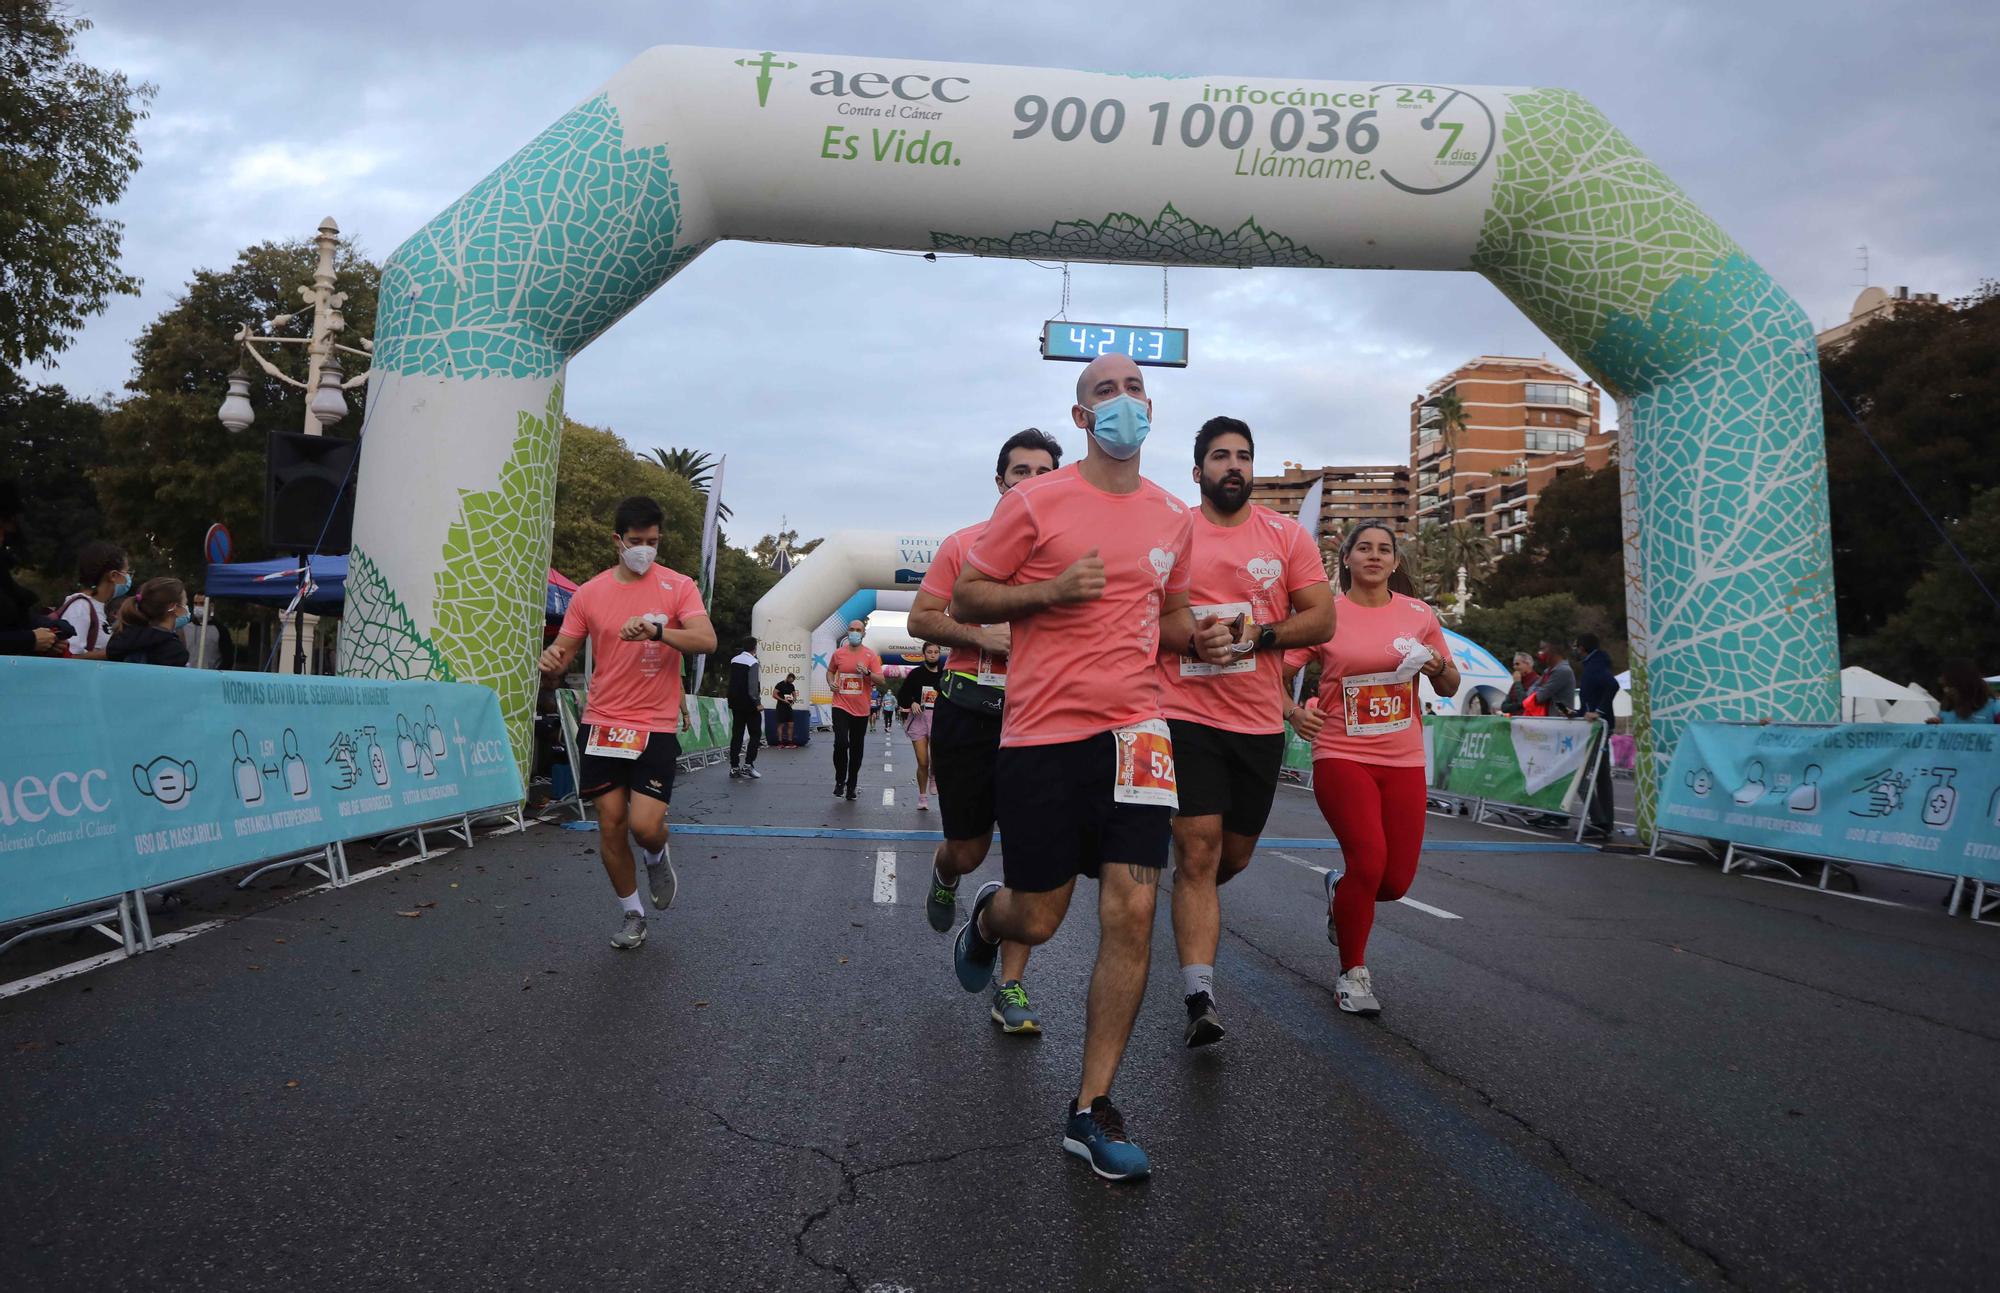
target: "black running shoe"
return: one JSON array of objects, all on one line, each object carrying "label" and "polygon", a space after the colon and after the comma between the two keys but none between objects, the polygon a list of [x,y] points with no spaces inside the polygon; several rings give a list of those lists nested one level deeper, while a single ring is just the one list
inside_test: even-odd
[{"label": "black running shoe", "polygon": [[1184,998],[1188,1019],[1185,1032],[1185,1044],[1190,1049],[1210,1045],[1222,1039],[1226,1032],[1215,1009],[1211,995],[1205,991]]}]

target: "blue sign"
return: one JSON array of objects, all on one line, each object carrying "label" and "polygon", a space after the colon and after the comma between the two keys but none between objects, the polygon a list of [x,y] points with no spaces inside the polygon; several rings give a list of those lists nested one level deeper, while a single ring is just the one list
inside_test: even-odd
[{"label": "blue sign", "polygon": [[2000,882],[2000,726],[1867,724],[1796,726],[1694,722],[1682,736],[1660,795],[1659,826],[1666,831],[1723,840],[1748,847]]},{"label": "blue sign", "polygon": [[229,530],[223,523],[216,523],[211,525],[205,535],[204,544],[204,551],[206,562],[212,565],[229,563],[233,552],[233,541]]},{"label": "blue sign", "polygon": [[0,710],[9,717],[9,739],[0,746],[0,922],[267,859],[521,800],[522,786],[495,692],[472,685],[249,674],[0,656]]},{"label": "blue sign", "polygon": [[1186,329],[1070,322],[1066,320],[1050,320],[1045,323],[1042,336],[1042,354],[1045,359],[1087,362],[1108,354],[1124,354],[1140,366],[1186,367],[1188,363],[1188,333]]}]

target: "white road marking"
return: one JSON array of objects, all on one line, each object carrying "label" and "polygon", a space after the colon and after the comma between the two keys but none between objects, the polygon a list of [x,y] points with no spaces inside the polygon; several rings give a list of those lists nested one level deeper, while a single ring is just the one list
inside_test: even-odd
[{"label": "white road marking", "polygon": [[896,872],[896,851],[883,848],[877,852],[873,899],[875,903],[893,905],[897,899]]},{"label": "white road marking", "polygon": [[[1407,897],[1396,900],[1402,904],[1442,919],[1457,920],[1464,918],[1456,914]],[[1323,876],[1329,873],[1330,868],[1311,863],[1290,853],[1275,849],[1267,851]]]},{"label": "white road marking", "polygon": [[882,803],[884,807],[894,807],[895,796],[894,787],[885,787],[883,791],[883,796]]},{"label": "white road marking", "polygon": [[882,769],[886,772],[893,772],[893,763],[885,762]]}]

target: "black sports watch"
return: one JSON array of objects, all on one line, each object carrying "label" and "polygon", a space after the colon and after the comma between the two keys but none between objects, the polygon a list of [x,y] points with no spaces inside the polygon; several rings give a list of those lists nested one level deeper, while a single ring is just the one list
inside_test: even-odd
[{"label": "black sports watch", "polygon": [[1275,648],[1277,644],[1277,631],[1274,625],[1266,625],[1261,627],[1256,640],[1256,645],[1259,650],[1270,650]]}]

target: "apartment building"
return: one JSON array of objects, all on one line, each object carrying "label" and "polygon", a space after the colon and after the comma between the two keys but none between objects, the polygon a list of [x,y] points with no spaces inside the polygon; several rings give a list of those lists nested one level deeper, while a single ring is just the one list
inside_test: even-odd
[{"label": "apartment building", "polygon": [[1308,467],[1287,461],[1281,475],[1253,477],[1252,501],[1297,518],[1305,493],[1315,479],[1323,481],[1319,533],[1323,546],[1337,542],[1352,523],[1362,519],[1387,523],[1398,536],[1408,535],[1411,529],[1412,473],[1409,467],[1396,464],[1380,465]]},{"label": "apartment building", "polygon": [[[1416,526],[1432,523],[1478,525],[1492,540],[1495,557],[1517,550],[1542,492],[1563,470],[1602,468],[1616,459],[1616,435],[1602,426],[1601,390],[1572,370],[1548,359],[1490,355],[1475,358],[1434,382],[1410,404],[1410,448],[1414,490],[1411,515]],[[1445,407],[1454,395],[1463,413],[1463,425],[1455,437],[1446,435]]]}]

